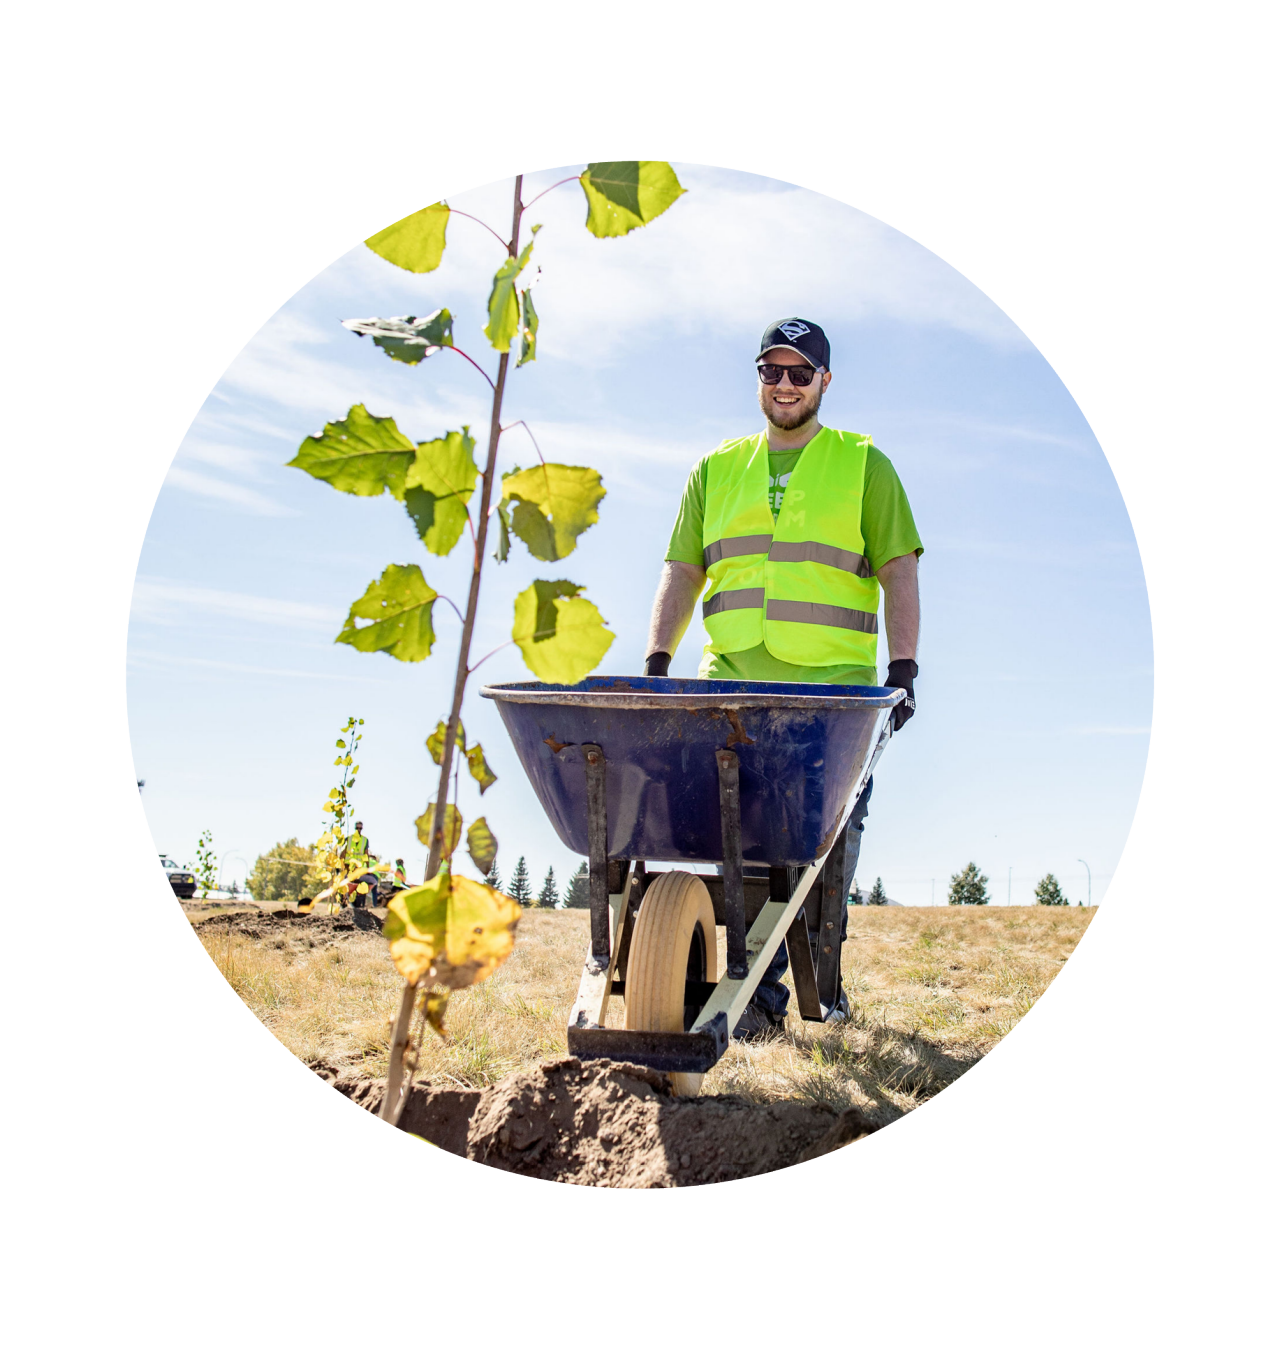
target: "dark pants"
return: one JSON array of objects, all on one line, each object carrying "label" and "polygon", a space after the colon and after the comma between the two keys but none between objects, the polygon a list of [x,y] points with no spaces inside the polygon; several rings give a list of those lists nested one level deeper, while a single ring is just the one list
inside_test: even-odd
[{"label": "dark pants", "polygon": [[358,878],[356,884],[363,882],[368,885],[370,891],[364,896],[354,890],[348,897],[348,903],[353,907],[369,908],[377,904],[377,889],[378,877],[372,873],[367,873]]},{"label": "dark pants", "polygon": [[[861,794],[850,816],[845,842],[844,887],[842,895],[840,940],[846,940],[848,898],[856,872],[862,834],[872,789],[872,778]],[[752,1000],[753,1004],[780,1023],[785,1016],[790,994],[782,979],[789,965],[785,943],[771,962]],[[811,943],[816,953],[816,930],[810,928]]]}]

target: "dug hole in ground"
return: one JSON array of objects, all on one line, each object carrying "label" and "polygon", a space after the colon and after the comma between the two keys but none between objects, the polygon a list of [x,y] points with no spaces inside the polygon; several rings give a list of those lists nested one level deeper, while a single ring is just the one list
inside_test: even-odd
[{"label": "dug hole in ground", "polygon": [[[448,1041],[425,1034],[420,1069],[399,1125],[442,1149],[508,1171],[554,1181],[616,1187],[684,1186],[748,1177],[816,1157],[870,1134],[935,1095],[980,1060],[1034,1004],[1077,944],[1095,911],[1079,908],[886,908],[851,909],[842,971],[853,1014],[848,1022],[812,1025],[789,1014],[786,1031],[761,1042],[737,1042],[706,1077],[698,1098],[674,1097],[665,1076],[632,1065],[578,1060],[566,1054],[565,1029],[590,931],[587,912],[529,910],[521,920],[515,953],[488,981],[453,995],[447,1015]],[[347,911],[335,917],[300,914],[286,903],[203,908],[192,902],[186,911],[207,951],[231,986],[284,1045],[341,1093],[374,1113],[381,1103],[391,1020],[402,988],[381,934],[382,911]],[[623,1025],[623,1005],[610,1005],[609,1026]]]}]

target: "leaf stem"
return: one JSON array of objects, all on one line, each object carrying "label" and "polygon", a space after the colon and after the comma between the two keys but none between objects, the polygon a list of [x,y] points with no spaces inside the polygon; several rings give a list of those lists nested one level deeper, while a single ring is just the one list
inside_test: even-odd
[{"label": "leaf stem", "polygon": [[480,365],[465,352],[458,347],[453,345],[448,345],[447,348],[457,353],[472,365],[477,370],[490,386],[494,390],[494,382]]},{"label": "leaf stem", "polygon": [[491,227],[482,220],[470,214],[455,208],[449,206],[449,212],[453,215],[457,215],[473,221],[480,225],[491,233],[506,250],[507,248],[507,242]]},{"label": "leaf stem", "polygon": [[527,204],[522,204],[522,210],[526,211],[543,196],[560,186],[564,184],[581,180],[581,175],[574,175],[561,180],[539,193]]},{"label": "leaf stem", "polygon": [[530,427],[525,420],[520,419],[505,427],[501,432],[505,432],[518,426],[524,427],[534,446],[540,461],[544,468],[546,465],[545,460],[535,437]]},{"label": "leaf stem", "polygon": [[480,667],[490,658],[506,647],[514,644],[514,640],[507,640],[489,652],[473,665],[470,668],[469,673],[474,673]]}]

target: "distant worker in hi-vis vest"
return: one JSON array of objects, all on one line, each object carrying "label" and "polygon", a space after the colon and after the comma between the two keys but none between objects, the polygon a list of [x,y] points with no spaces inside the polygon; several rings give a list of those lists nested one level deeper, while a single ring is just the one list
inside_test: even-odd
[{"label": "distant worker in hi-vis vest", "polygon": [[[880,589],[884,589],[888,658],[885,686],[906,689],[906,699],[893,710],[895,732],[914,714],[919,610],[917,563],[923,549],[905,493],[891,462],[865,435],[826,428],[818,420],[819,407],[832,380],[829,339],[816,323],[792,316],[766,329],[756,361],[759,405],[767,421],[764,432],[727,440],[699,461],[687,480],[653,607],[645,664],[646,675],[665,675],[703,589],[702,618],[709,637],[698,677],[780,682],[876,685]],[[733,1035],[743,1037],[768,1033],[782,1025],[790,994],[781,980],[788,963],[781,947]],[[851,817],[846,841],[843,938],[847,924],[847,904],[872,787],[869,781]],[[837,1012],[849,1013],[842,988]]]},{"label": "distant worker in hi-vis vest", "polygon": [[[356,820],[353,833],[348,839],[344,856],[348,874],[369,867],[371,858],[369,839],[364,835],[362,822]],[[353,880],[347,890],[346,904],[368,906],[377,904],[377,875],[370,871]],[[362,899],[357,887],[362,882],[369,889]]]}]

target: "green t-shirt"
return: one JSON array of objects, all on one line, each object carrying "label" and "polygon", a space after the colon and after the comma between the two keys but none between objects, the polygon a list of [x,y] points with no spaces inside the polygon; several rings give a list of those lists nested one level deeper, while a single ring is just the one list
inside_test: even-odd
[{"label": "green t-shirt", "polygon": [[[876,572],[885,562],[914,551],[917,556],[924,553],[907,497],[891,461],[878,449],[870,445],[865,463],[861,530],[866,556]],[[824,666],[800,666],[777,659],[763,643],[749,650],[718,655],[704,651],[698,677],[784,682],[861,684],[876,685],[877,677],[874,667]],[[682,497],[665,559],[703,567],[703,520],[709,453],[691,471]],[[768,453],[770,477],[769,500],[776,522],[787,483],[803,449]]]}]

